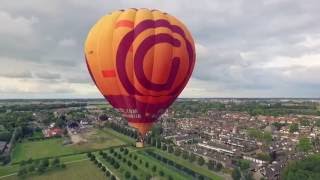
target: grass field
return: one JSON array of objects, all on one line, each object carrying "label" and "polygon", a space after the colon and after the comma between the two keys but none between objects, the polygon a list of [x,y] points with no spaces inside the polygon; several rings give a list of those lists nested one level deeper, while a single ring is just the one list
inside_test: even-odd
[{"label": "grass field", "polygon": [[62,145],[63,141],[63,139],[59,138],[56,138],[52,139],[37,141],[30,141],[19,143],[16,144],[16,146],[13,151],[12,156],[12,163],[19,162],[23,160],[28,160],[26,159],[32,158],[34,159],[47,157],[58,156],[66,154],[71,154],[76,152],[74,149],[69,146],[64,146]]},{"label": "grass field", "polygon": [[25,141],[21,143],[17,143],[17,144],[12,153],[12,163],[16,163],[30,158],[37,159],[41,158],[58,156],[83,152],[94,150],[104,149],[110,147],[124,145],[128,142],[130,142],[128,138],[122,137],[120,135],[109,129],[104,130],[97,130],[91,133],[88,138],[88,142],[83,143],[74,145],[63,145],[63,138],[58,138],[36,141]]},{"label": "grass field", "polygon": [[[66,169],[62,170],[58,170],[49,172],[42,175],[33,175],[24,179],[29,180],[105,180],[106,178],[104,174],[104,173],[88,160],[83,161],[70,164],[69,165],[68,163]],[[4,180],[17,180],[22,179],[15,176],[12,176],[8,177],[2,179]]]}]

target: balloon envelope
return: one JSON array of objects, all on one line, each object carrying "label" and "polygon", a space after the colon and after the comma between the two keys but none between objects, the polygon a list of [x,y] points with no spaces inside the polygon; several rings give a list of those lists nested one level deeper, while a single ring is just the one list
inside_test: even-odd
[{"label": "balloon envelope", "polygon": [[174,17],[166,13],[157,10],[141,9],[133,9],[122,10],[116,11],[103,17],[93,26],[88,35],[85,45],[85,54],[87,66],[90,74],[98,89],[114,108],[121,112],[131,126],[135,127],[143,135],[150,129],[152,125],[157,119],[173,102],[178,96],[186,85],[190,77],[194,67],[195,61],[195,53],[194,42],[190,33],[184,25]]}]

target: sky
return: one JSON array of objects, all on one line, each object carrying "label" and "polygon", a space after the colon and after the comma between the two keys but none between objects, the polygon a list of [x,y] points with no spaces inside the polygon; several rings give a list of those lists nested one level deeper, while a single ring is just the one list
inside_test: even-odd
[{"label": "sky", "polygon": [[199,1],[191,0],[116,0],[32,0],[24,1],[0,0],[0,98],[4,99],[11,98],[98,98],[102,97],[92,82],[87,71],[83,55],[83,45],[90,27],[102,16],[115,10],[133,7],[142,8],[158,9],[166,12],[180,19],[190,30],[195,40],[197,57],[194,71],[190,80],[180,97],[301,97],[320,97],[320,0],[266,0],[262,1],[252,0],[203,0]]}]

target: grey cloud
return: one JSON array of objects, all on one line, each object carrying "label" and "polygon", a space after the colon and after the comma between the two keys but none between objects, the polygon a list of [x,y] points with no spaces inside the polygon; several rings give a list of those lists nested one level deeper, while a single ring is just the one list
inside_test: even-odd
[{"label": "grey cloud", "polygon": [[[114,10],[132,7],[143,7],[159,9],[167,12],[182,20],[191,31],[196,42],[202,46],[202,50],[198,50],[197,61],[193,76],[196,81],[207,82],[202,84],[198,88],[205,89],[208,94],[218,91],[227,96],[231,95],[246,96],[278,96],[289,95],[294,97],[307,95],[319,97],[318,91],[319,87],[314,77],[319,77],[317,68],[296,67],[274,68],[262,66],[267,62],[271,62],[275,58],[280,56],[298,58],[307,54],[320,54],[319,46],[309,47],[301,45],[307,38],[314,39],[319,39],[320,25],[318,21],[320,17],[320,2],[316,0],[299,1],[295,0],[250,1],[242,0],[219,1],[205,0],[198,2],[189,0],[183,1],[159,0],[151,1],[147,0],[135,1],[122,0],[109,2],[101,1],[94,2],[87,0],[58,0],[54,1],[46,0],[32,0],[20,2],[9,0],[2,0],[0,10],[3,18],[0,18],[0,23],[4,23],[4,20],[12,22],[20,34],[13,33],[4,35],[0,33],[0,54],[5,57],[19,59],[19,64],[30,64],[27,69],[35,72],[35,78],[50,79],[52,83],[68,82],[78,84],[92,83],[86,70],[83,58],[83,44],[90,27],[103,15]],[[22,33],[23,28],[28,33]],[[69,95],[73,92],[64,92]],[[50,72],[48,74],[44,73],[40,71]]]},{"label": "grey cloud", "polygon": [[58,79],[62,76],[61,75],[57,73],[45,72],[39,72],[34,74],[39,78],[43,79],[47,79],[51,80]]},{"label": "grey cloud", "polygon": [[28,71],[24,71],[20,72],[16,71],[12,71],[10,72],[0,72],[0,76],[2,77],[11,78],[32,78],[32,73]]}]

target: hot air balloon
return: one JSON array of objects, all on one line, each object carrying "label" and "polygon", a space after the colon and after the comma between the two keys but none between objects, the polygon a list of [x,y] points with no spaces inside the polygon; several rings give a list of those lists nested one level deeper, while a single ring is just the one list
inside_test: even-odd
[{"label": "hot air balloon", "polygon": [[173,16],[158,10],[140,9],[131,8],[126,10],[118,10],[104,16],[93,26],[88,35],[84,48],[86,61],[89,72],[95,84],[106,100],[126,118],[129,125],[137,129],[140,135],[140,146],[143,146],[143,138],[157,120],[174,101],[185,87],[192,73],[195,62],[195,48],[193,39],[190,33],[184,24]]}]

